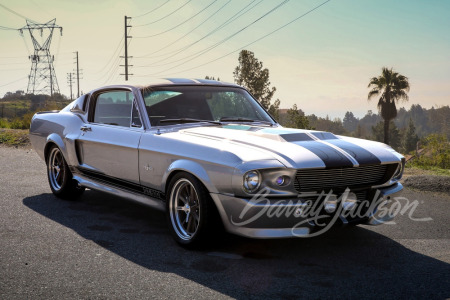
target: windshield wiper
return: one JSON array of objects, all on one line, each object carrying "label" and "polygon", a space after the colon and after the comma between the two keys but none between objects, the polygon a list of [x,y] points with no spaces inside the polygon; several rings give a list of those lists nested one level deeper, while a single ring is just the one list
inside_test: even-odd
[{"label": "windshield wiper", "polygon": [[232,117],[223,117],[219,119],[221,120],[219,121],[224,122],[245,122],[254,123],[254,122],[266,124],[271,126],[274,124],[272,123],[267,121],[250,119],[246,118],[236,117],[238,118]]},{"label": "windshield wiper", "polygon": [[163,119],[158,121],[161,123],[177,123],[181,124],[186,123],[194,123],[203,122],[207,122],[212,124],[221,125],[221,123],[217,121],[207,120],[196,119],[188,118],[174,118],[172,119]]}]

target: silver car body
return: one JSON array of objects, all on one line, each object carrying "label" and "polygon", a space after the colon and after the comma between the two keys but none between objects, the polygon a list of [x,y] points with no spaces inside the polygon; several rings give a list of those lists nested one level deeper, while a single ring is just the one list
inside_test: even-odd
[{"label": "silver car body", "polygon": [[[244,236],[257,238],[301,236],[311,234],[315,225],[307,222],[300,227],[293,229],[299,221],[294,215],[276,218],[261,214],[256,221],[246,222],[264,209],[281,209],[306,202],[301,199],[320,198],[320,189],[341,190],[345,186],[353,187],[358,197],[369,198],[377,191],[377,198],[388,199],[401,193],[402,186],[399,182],[404,166],[404,158],[388,146],[377,142],[335,135],[325,132],[284,128],[274,121],[272,125],[255,123],[225,122],[221,124],[201,123],[174,124],[169,126],[151,126],[142,93],[142,87],[121,85],[104,87],[81,97],[59,112],[38,113],[33,118],[30,130],[30,139],[35,150],[45,160],[50,145],[55,145],[60,149],[76,180],[82,186],[124,197],[163,210],[169,180],[176,172],[183,171],[194,175],[208,190],[226,229],[230,232]],[[129,90],[135,97],[134,105],[138,111],[142,124],[126,127],[96,123],[89,119],[93,97],[105,91]],[[249,170],[256,170],[261,173],[262,183],[266,188],[265,200],[253,204],[254,195],[243,190],[243,176]],[[238,86],[215,81],[167,79],[152,84],[147,88],[176,85],[243,89]],[[381,218],[374,218],[378,208],[374,206],[362,222],[375,225],[391,220],[392,216],[386,215]],[[286,185],[279,186],[274,182],[283,175],[290,180]],[[340,215],[339,221],[345,224],[350,221]]]}]

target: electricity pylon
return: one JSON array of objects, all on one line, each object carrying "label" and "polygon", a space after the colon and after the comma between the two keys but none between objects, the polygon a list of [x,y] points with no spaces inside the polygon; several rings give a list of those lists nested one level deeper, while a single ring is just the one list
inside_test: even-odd
[{"label": "electricity pylon", "polygon": [[[38,94],[48,94],[52,95],[55,93],[60,93],[59,86],[53,64],[54,60],[54,56],[50,54],[50,47],[54,29],[59,29],[62,37],[62,27],[55,24],[56,18],[46,23],[42,24],[36,23],[26,19],[27,25],[20,29],[19,30],[22,35],[24,30],[28,30],[34,47],[34,54],[29,56],[32,63],[28,82],[27,93]],[[39,43],[35,35],[35,31],[39,31],[41,37],[43,42]]]}]

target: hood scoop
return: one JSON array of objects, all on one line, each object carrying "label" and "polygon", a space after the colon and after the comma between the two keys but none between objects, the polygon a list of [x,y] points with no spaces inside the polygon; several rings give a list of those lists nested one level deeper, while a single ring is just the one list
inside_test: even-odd
[{"label": "hood scoop", "polygon": [[308,133],[292,133],[280,134],[280,137],[284,140],[288,142],[301,142],[305,141],[322,140],[327,140],[338,139],[334,134],[327,132],[310,132]]}]

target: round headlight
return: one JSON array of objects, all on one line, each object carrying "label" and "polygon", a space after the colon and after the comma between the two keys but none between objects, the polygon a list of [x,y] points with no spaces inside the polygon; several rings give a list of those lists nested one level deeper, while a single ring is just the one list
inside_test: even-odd
[{"label": "round headlight", "polygon": [[246,173],[245,174],[243,180],[243,186],[245,191],[250,193],[256,191],[258,188],[260,184],[260,176],[258,172],[256,171],[250,171]]}]

